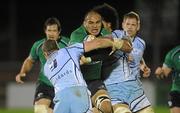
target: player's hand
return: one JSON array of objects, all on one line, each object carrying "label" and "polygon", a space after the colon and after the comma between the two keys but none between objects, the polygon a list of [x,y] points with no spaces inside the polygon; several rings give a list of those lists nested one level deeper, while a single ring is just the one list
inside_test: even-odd
[{"label": "player's hand", "polygon": [[117,49],[121,49],[123,45],[124,41],[120,39],[114,39],[113,42],[112,50],[109,55],[110,55],[116,51]]},{"label": "player's hand", "polygon": [[127,59],[129,63],[133,61],[134,60],[132,55],[130,54],[128,54]]},{"label": "player's hand", "polygon": [[151,72],[150,68],[146,65],[140,65],[140,68],[143,73],[143,77],[146,78],[150,76]]},{"label": "player's hand", "polygon": [[123,52],[127,52],[128,53],[132,51],[132,45],[129,40],[125,39],[114,39],[114,45],[116,49],[119,49],[123,51]]},{"label": "player's hand", "polygon": [[16,79],[15,77],[17,83],[23,83],[25,82],[21,79],[23,78],[27,75],[24,73],[18,73],[20,74],[16,75]]},{"label": "player's hand", "polygon": [[161,67],[159,67],[155,70],[155,74],[158,79],[162,79],[166,76],[163,75],[163,71]]},{"label": "player's hand", "polygon": [[91,57],[88,57],[82,56],[80,60],[80,65],[87,64],[91,62],[91,60],[92,62]]},{"label": "player's hand", "polygon": [[91,41],[95,39],[96,37],[93,35],[88,35],[86,41]]},{"label": "player's hand", "polygon": [[120,50],[124,52],[129,53],[131,52],[133,48],[132,47],[132,43],[127,39],[122,39],[124,42]]}]

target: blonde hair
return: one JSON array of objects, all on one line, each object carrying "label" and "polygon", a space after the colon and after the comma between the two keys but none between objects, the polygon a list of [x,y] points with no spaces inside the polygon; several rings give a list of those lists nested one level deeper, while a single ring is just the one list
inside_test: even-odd
[{"label": "blonde hair", "polygon": [[139,25],[140,23],[140,19],[139,14],[135,13],[137,12],[132,11],[128,13],[123,16],[123,21],[124,21],[128,18],[135,18],[137,21]]}]

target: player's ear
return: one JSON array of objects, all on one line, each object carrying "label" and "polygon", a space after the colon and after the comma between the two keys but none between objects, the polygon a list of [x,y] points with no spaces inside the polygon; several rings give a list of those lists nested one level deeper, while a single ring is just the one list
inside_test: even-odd
[{"label": "player's ear", "polygon": [[59,36],[61,32],[61,29],[58,33]]},{"label": "player's ear", "polygon": [[86,23],[84,19],[83,24],[83,25],[86,29]]}]

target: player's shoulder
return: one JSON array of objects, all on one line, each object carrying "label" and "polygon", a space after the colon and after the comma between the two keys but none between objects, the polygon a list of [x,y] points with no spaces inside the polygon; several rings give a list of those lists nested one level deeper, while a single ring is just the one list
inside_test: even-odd
[{"label": "player's shoulder", "polygon": [[85,37],[87,36],[87,35],[86,31],[83,25],[81,25],[81,26],[71,33],[70,39],[69,43],[70,45],[78,42],[83,42]]},{"label": "player's shoulder", "polygon": [[112,32],[113,33],[123,33],[125,31],[118,29],[117,29]]},{"label": "player's shoulder", "polygon": [[77,48],[82,49],[84,45],[83,43],[77,43],[73,44],[66,48],[70,49],[73,48]]},{"label": "player's shoulder", "polygon": [[124,31],[119,29],[112,31],[112,35],[114,38],[123,37],[124,33]]},{"label": "player's shoulder", "polygon": [[69,37],[64,36],[60,36],[61,40],[60,38],[61,43],[64,43],[64,45],[68,46],[69,40],[70,40]]},{"label": "player's shoulder", "polygon": [[37,47],[42,45],[45,40],[45,38],[38,40],[34,42],[33,46]]},{"label": "player's shoulder", "polygon": [[176,55],[176,54],[180,52],[180,45],[179,45],[175,47],[168,52],[167,55],[170,55],[172,57]]},{"label": "player's shoulder", "polygon": [[81,26],[74,30],[71,34],[72,35],[81,35],[82,33],[85,34],[86,32],[86,31],[83,25],[81,25]]},{"label": "player's shoulder", "polygon": [[176,46],[170,51],[179,51],[180,49],[180,45]]},{"label": "player's shoulder", "polygon": [[145,42],[141,37],[137,36],[135,38],[136,42],[137,41],[144,46],[145,46]]}]

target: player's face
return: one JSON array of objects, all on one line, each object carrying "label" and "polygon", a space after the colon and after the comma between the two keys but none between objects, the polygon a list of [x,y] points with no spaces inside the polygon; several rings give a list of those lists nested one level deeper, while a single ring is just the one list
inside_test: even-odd
[{"label": "player's face", "polygon": [[55,23],[54,25],[50,25],[46,27],[45,33],[47,38],[49,39],[56,40],[59,38],[60,31],[58,31],[58,27]]},{"label": "player's face", "polygon": [[139,29],[139,25],[138,21],[134,18],[128,18],[124,20],[122,24],[123,30],[126,31],[127,35],[131,37],[134,37],[137,33]]},{"label": "player's face", "polygon": [[84,26],[89,34],[92,35],[97,36],[100,32],[102,25],[102,20],[100,15],[96,13],[92,13],[88,14],[84,22]]}]

